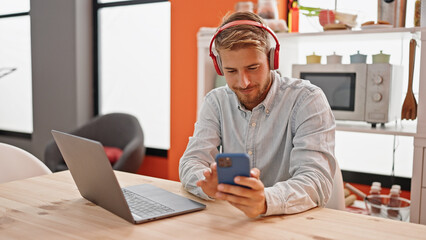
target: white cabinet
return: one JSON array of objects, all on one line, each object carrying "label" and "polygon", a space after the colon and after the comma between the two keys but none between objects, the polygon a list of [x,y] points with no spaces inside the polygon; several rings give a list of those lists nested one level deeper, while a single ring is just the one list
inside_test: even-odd
[{"label": "white cabinet", "polygon": [[[391,64],[402,65],[404,69],[401,93],[403,100],[407,88],[408,74],[409,40],[414,37],[418,41],[413,90],[419,93],[416,97],[418,104],[418,114],[417,121],[408,121],[402,124],[388,124],[383,128],[373,128],[365,123],[352,123],[339,122],[337,127],[338,131],[346,131],[409,136],[414,136],[413,170],[411,188],[411,221],[426,224],[426,216],[420,217],[420,209],[426,209],[426,179],[426,164],[426,109],[423,105],[426,101],[426,48],[421,47],[426,41],[426,28],[390,28],[385,29],[371,29],[359,31],[334,31],[315,33],[277,33],[281,45],[280,56],[280,71],[286,76],[291,76],[292,64],[306,64],[305,56],[314,53],[323,56],[322,63],[326,63],[325,56],[335,53],[343,56],[342,63],[349,63],[349,55],[356,53],[358,50],[368,55],[367,63],[371,63],[371,55],[376,54],[381,50],[385,53],[391,53]],[[217,76],[209,55],[209,44],[215,30],[211,28],[201,28],[198,34],[198,77],[197,108],[199,109],[206,93],[214,88],[215,82]]]}]

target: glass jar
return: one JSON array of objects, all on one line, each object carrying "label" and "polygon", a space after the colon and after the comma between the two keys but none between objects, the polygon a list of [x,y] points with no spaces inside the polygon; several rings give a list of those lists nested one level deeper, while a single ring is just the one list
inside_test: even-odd
[{"label": "glass jar", "polygon": [[253,12],[253,2],[249,1],[240,1],[242,2],[237,2],[235,6],[235,11],[238,12],[243,12],[247,11],[249,12]]},{"label": "glass jar", "polygon": [[278,19],[279,17],[277,4],[276,0],[258,0],[258,3],[257,14],[261,17],[265,19]]}]

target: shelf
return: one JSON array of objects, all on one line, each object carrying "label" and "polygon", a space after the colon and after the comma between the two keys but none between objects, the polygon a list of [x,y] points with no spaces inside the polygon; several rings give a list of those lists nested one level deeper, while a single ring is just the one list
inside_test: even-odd
[{"label": "shelf", "polygon": [[354,30],[337,30],[320,32],[300,33],[278,33],[277,36],[284,38],[312,37],[325,36],[348,35],[352,35],[375,34],[397,34],[402,35],[416,33],[424,31],[426,31],[426,28],[422,27],[415,27],[411,28],[378,28],[374,29]]},{"label": "shelf", "polygon": [[362,133],[381,134],[391,135],[408,136],[416,136],[416,130],[417,128],[414,122],[401,124],[400,122],[396,124],[394,123],[388,123],[383,126],[379,123],[374,129],[371,124],[365,122],[343,121],[336,121],[336,130],[339,131],[358,132]]},{"label": "shelf", "polygon": [[[390,35],[395,36],[395,38],[407,37],[411,37],[411,35],[419,32],[426,31],[426,27],[413,27],[411,28],[378,28],[374,29],[354,30],[337,30],[320,32],[298,33],[290,33],[282,32],[276,34],[279,39],[305,38],[316,37],[324,37],[331,36],[329,37],[344,36],[351,36],[351,37],[359,35],[372,34],[380,34],[383,38],[383,35]],[[198,33],[199,40],[205,40],[209,41],[215,32],[216,28],[210,28],[202,27]]]}]

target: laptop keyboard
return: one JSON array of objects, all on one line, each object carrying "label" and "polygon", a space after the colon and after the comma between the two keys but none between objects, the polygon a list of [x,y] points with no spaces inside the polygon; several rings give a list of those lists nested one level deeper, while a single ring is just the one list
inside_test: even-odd
[{"label": "laptop keyboard", "polygon": [[137,194],[126,189],[122,189],[124,195],[127,202],[132,213],[137,215],[143,218],[152,216],[157,215],[166,214],[164,213],[174,212],[174,210],[166,206]]}]

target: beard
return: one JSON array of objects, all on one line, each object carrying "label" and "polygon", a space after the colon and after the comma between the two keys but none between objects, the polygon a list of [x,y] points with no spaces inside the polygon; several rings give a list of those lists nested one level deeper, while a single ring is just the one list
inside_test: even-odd
[{"label": "beard", "polygon": [[[235,88],[233,89],[238,99],[243,106],[250,110],[257,106],[259,104],[265,99],[268,92],[270,88],[272,82],[272,78],[263,85],[256,85],[250,86],[244,89],[240,88]],[[250,91],[248,94],[244,93],[244,91]]]}]

